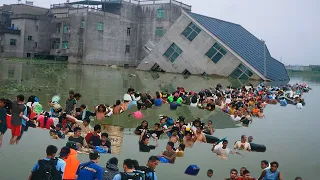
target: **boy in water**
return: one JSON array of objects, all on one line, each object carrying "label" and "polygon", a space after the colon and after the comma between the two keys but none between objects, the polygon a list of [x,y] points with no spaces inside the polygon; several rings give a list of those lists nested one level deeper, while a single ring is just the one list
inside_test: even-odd
[{"label": "boy in water", "polygon": [[69,91],[69,97],[66,101],[66,105],[65,112],[69,115],[73,115],[71,114],[76,112],[76,105],[77,101],[74,97],[74,93],[75,95],[74,91]]},{"label": "boy in water", "polygon": [[5,133],[7,129],[6,114],[6,109],[4,108],[5,104],[5,100],[6,99],[2,98],[0,100],[0,149],[2,146],[2,140],[3,136]]}]

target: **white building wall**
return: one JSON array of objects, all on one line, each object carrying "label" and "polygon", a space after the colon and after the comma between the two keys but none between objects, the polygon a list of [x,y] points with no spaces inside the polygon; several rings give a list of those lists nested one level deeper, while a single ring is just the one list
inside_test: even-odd
[{"label": "white building wall", "polygon": [[[195,39],[191,42],[181,34],[185,29],[192,21],[186,15],[182,14],[178,20],[173,25],[161,40],[157,43],[155,47],[151,52],[142,62],[138,67],[138,69],[143,70],[150,70],[156,62],[161,68],[167,72],[178,73],[182,73],[186,69],[193,74],[201,74],[204,72],[211,75],[229,76],[233,71],[241,62],[238,58],[225,48],[224,48],[228,53],[216,64],[210,59],[205,55],[206,53],[217,41],[203,30],[199,33]],[[163,55],[173,42],[184,52],[172,63]],[[252,79],[259,79],[259,76],[253,74]]]}]

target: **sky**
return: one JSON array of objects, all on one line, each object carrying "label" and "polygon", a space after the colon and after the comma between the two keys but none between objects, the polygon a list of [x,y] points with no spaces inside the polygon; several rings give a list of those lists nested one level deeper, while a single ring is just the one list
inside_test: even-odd
[{"label": "sky", "polygon": [[[269,50],[272,56],[287,65],[301,64],[303,65],[316,64],[320,64],[320,50],[320,13],[319,9],[320,5],[320,0],[178,0],[192,6],[192,11],[197,13],[231,22],[241,25],[257,37],[266,41]],[[49,8],[51,4],[62,3],[67,2],[64,0],[33,0],[34,5]],[[0,0],[0,4],[10,4],[18,0]],[[72,2],[76,0],[69,0]]]}]

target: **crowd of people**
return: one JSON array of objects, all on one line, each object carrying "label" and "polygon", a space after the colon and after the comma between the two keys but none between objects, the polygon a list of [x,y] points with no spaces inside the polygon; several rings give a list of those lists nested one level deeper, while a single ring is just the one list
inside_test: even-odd
[{"label": "crowd of people", "polygon": [[[12,136],[10,140],[10,144],[18,144],[24,132],[30,127],[38,127],[48,129],[52,137],[63,139],[68,136],[68,147],[61,148],[60,159],[53,158],[57,152],[57,148],[53,146],[48,146],[47,151],[47,158],[43,159],[52,162],[54,159],[58,171],[61,174],[64,164],[61,160],[65,159],[74,150],[80,150],[86,148],[92,149],[89,154],[90,162],[86,164],[80,164],[75,174],[78,178],[86,175],[81,175],[84,170],[100,173],[97,163],[99,158],[97,151],[104,153],[111,153],[111,143],[108,137],[108,133],[101,133],[101,125],[97,124],[92,128],[90,124],[91,117],[95,117],[98,121],[103,119],[112,115],[118,115],[130,108],[136,106],[138,110],[129,115],[137,119],[143,119],[143,110],[155,106],[161,106],[164,104],[169,104],[170,110],[175,110],[183,105],[213,111],[218,108],[229,115],[232,120],[247,125],[253,121],[253,117],[264,118],[263,109],[269,104],[277,104],[283,96],[294,98],[297,104],[304,102],[302,95],[305,87],[297,84],[292,86],[286,86],[281,88],[264,86],[263,83],[256,87],[251,86],[244,86],[240,88],[236,88],[228,87],[224,90],[219,84],[214,88],[204,89],[197,93],[192,91],[187,93],[183,87],[178,87],[176,91],[170,94],[166,91],[162,92],[156,92],[154,97],[148,93],[137,93],[133,88],[129,88],[122,101],[117,100],[114,106],[110,106],[103,104],[94,107],[94,112],[90,111],[84,103],[77,109],[77,102],[81,99],[81,94],[70,91],[68,99],[66,101],[64,111],[59,103],[59,99],[49,101],[50,111],[34,112],[35,105],[39,103],[39,99],[35,96],[31,96],[26,104],[23,95],[18,95],[16,101],[11,101],[7,99],[0,99],[0,148],[2,144],[2,138],[9,125],[10,127]],[[165,152],[151,158],[153,162],[170,163],[174,163],[177,157],[184,157],[184,149],[193,147],[196,142],[207,143],[208,137],[214,133],[214,128],[210,119],[207,123],[202,122],[200,118],[188,121],[182,116],[176,118],[163,115],[159,115],[159,122],[154,124],[154,127],[149,129],[147,120],[142,121],[140,126],[135,129],[134,133],[139,136],[139,150],[142,152],[149,152],[158,146],[158,139],[164,134],[169,137]],[[242,156],[239,152],[227,148],[228,140],[226,138],[214,140],[211,150],[224,160],[231,154],[238,154]],[[251,151],[250,145],[246,140],[246,136],[242,135],[241,140],[234,143],[234,149]],[[124,163],[123,167],[126,172],[134,172],[139,171],[139,167],[135,165],[136,161],[128,159]],[[277,166],[275,171],[274,169],[263,171],[259,179],[270,177],[276,178],[276,173],[281,180],[282,176],[281,173],[277,171],[278,165],[275,161]],[[247,169],[241,174],[237,178],[249,179],[250,173]],[[45,166],[44,161],[39,161],[32,170],[34,173],[40,167]],[[119,174],[114,177],[116,180],[120,179],[124,174]],[[155,145],[149,145],[151,138],[155,140]],[[101,176],[96,174],[93,178],[100,179]],[[30,179],[37,175],[30,175]]]}]

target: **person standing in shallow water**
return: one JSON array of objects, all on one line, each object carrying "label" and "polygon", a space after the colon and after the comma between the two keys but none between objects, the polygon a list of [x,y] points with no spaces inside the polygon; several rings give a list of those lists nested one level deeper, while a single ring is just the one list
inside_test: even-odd
[{"label": "person standing in shallow water", "polygon": [[259,180],[283,180],[283,178],[282,174],[278,169],[279,165],[278,162],[271,162],[270,165],[270,169],[267,169],[263,171],[258,179]]},{"label": "person standing in shallow water", "polygon": [[76,112],[76,107],[77,101],[74,96],[75,95],[74,91],[69,91],[69,97],[66,101],[66,106],[65,111],[68,115],[72,115],[72,113]]}]

